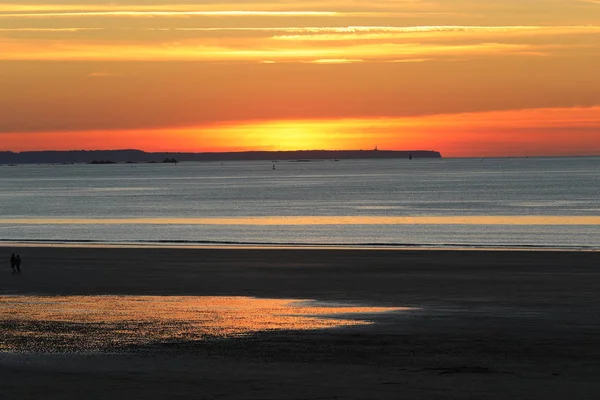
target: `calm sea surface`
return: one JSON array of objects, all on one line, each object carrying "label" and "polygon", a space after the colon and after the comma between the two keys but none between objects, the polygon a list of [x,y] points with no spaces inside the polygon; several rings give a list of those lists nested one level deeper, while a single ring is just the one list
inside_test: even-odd
[{"label": "calm sea surface", "polygon": [[0,241],[96,242],[101,243],[168,243],[190,245],[218,244],[414,246],[600,248],[600,158],[532,158],[526,159],[359,160],[299,162],[276,162],[254,162],[88,165],[36,165],[0,166]]}]

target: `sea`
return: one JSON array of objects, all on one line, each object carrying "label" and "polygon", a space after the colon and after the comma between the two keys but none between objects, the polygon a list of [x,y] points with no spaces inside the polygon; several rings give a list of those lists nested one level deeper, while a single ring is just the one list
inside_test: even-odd
[{"label": "sea", "polygon": [[0,242],[25,243],[166,246],[275,246],[410,248],[516,248],[600,250],[600,157],[560,158],[511,158],[324,160],[205,162],[183,162],[176,164],[144,164],[0,165]]}]

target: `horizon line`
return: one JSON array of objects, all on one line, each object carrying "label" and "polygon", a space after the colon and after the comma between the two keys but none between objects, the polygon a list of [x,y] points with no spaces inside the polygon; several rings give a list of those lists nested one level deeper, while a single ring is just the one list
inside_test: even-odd
[{"label": "horizon line", "polygon": [[243,150],[221,151],[189,151],[175,150],[151,151],[135,148],[107,149],[70,149],[66,150],[56,149],[34,150],[12,151],[14,150],[0,150],[0,153],[10,153],[14,154],[52,152],[109,152],[132,151],[140,152],[148,154],[156,154],[160,153],[169,154],[230,154],[253,153],[286,153],[319,152],[427,152],[439,154],[440,158],[463,159],[477,159],[526,158],[585,158],[600,157],[600,154],[571,154],[567,155],[563,154],[527,155],[477,155],[477,154],[466,156],[444,156],[441,151],[429,149],[380,149],[376,147],[372,149],[306,149],[284,150]]},{"label": "horizon line", "polygon": [[314,151],[343,152],[368,151],[378,151],[415,152],[440,152],[436,150],[416,149],[380,149],[376,147],[372,149],[306,149],[284,150],[244,150],[222,151],[171,151],[167,150],[161,151],[150,151],[133,148],[109,149],[72,149],[64,150],[56,149],[34,150],[13,151],[11,150],[0,150],[0,152],[7,152],[17,154],[32,152],[82,152],[105,151],[137,151],[147,153],[190,153],[194,154],[217,153],[238,153],[261,152],[309,152]]}]

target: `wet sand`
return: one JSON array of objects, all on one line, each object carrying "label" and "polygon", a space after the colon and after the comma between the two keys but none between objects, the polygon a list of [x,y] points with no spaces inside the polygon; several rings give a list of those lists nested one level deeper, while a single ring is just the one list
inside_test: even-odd
[{"label": "wet sand", "polygon": [[[600,395],[600,254],[588,252],[320,250],[293,249],[167,249],[4,247],[0,253],[7,262],[0,272],[1,294],[100,295],[254,296],[259,298],[312,299],[372,306],[415,307],[416,311],[366,315],[375,324],[322,330],[261,332],[242,338],[149,345],[125,353],[103,354],[0,354],[0,392],[4,398],[77,399],[82,398],[331,399],[392,399],[405,398],[450,399],[563,398],[594,399]],[[12,252],[18,252],[23,259],[22,275],[11,275],[8,259]]]}]

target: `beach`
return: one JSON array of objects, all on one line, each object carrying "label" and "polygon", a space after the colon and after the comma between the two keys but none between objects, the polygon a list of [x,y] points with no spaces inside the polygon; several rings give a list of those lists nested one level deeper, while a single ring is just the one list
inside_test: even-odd
[{"label": "beach", "polygon": [[[325,303],[385,307],[407,307],[409,311],[365,314],[368,324],[330,329],[266,331],[229,339],[154,344],[124,351],[51,353],[0,352],[0,390],[5,398],[38,398],[57,399],[84,398],[329,399],[389,399],[408,398],[445,399],[564,398],[591,399],[600,396],[600,344],[597,339],[600,333],[600,252],[542,251],[259,248],[200,248],[12,246],[4,245],[1,252],[7,263],[0,274],[0,292],[4,295],[83,296],[244,296],[260,298],[317,300]],[[23,260],[21,275],[12,275],[8,261],[11,253],[19,253]]]}]

